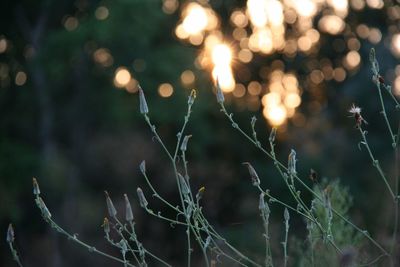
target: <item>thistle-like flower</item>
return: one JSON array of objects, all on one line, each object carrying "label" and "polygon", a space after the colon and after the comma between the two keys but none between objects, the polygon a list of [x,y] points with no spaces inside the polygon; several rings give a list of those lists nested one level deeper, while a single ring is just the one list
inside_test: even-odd
[{"label": "thistle-like flower", "polygon": [[133,222],[134,218],[131,205],[129,200],[126,193],[125,195],[124,193],[125,207],[125,217],[126,221],[131,222]]},{"label": "thistle-like flower", "polygon": [[143,115],[148,113],[149,111],[146,100],[144,94],[143,90],[140,85],[138,85],[139,97],[140,113],[143,114]]},{"label": "thistle-like flower", "polygon": [[351,113],[351,117],[354,117],[356,125],[356,129],[357,128],[361,127],[362,123],[368,124],[366,120],[361,116],[361,108],[357,106],[354,105],[356,104],[352,104],[351,108],[349,110],[350,115]]},{"label": "thistle-like flower", "polygon": [[104,191],[106,198],[107,209],[110,217],[114,218],[115,216],[116,218],[117,212],[117,211],[107,191]]},{"label": "thistle-like flower", "polygon": [[242,164],[246,166],[248,169],[252,182],[253,186],[259,186],[260,184],[260,180],[257,173],[256,172],[252,165],[248,162],[243,162]]},{"label": "thistle-like flower", "polygon": [[141,188],[139,186],[137,189],[138,200],[139,198],[139,203],[141,207],[146,209],[148,204],[148,203]]}]

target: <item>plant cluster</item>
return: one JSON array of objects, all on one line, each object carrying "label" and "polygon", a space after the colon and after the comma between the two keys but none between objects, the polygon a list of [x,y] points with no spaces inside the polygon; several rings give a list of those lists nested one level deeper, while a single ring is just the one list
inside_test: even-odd
[{"label": "plant cluster", "polygon": [[[263,262],[247,256],[219,233],[209,221],[202,207],[202,198],[206,188],[192,188],[186,153],[191,135],[184,135],[196,97],[196,90],[191,92],[187,101],[187,110],[173,150],[168,149],[149,116],[149,110],[143,90],[139,86],[140,111],[152,134],[168,158],[175,177],[180,204],[172,203],[159,194],[148,175],[145,162],[141,163],[139,167],[153,198],[161,202],[177,216],[167,217],[159,211],[153,210],[141,188],[137,188],[137,198],[142,209],[148,214],[168,223],[173,227],[177,226],[185,229],[187,243],[186,260],[187,267],[193,265],[192,252],[198,248],[203,256],[205,266],[278,266],[337,266],[339,261],[340,266],[369,266],[387,261],[393,266],[398,260],[396,251],[398,219],[398,173],[396,173],[395,184],[391,185],[387,177],[367,140],[367,132],[364,128],[367,123],[361,113],[361,108],[353,105],[349,111],[361,136],[359,148],[365,148],[384,185],[393,200],[394,206],[393,210],[394,216],[392,241],[390,245],[384,245],[371,235],[351,221],[348,214],[352,202],[348,189],[340,185],[338,181],[329,182],[319,178],[317,173],[311,169],[308,180],[301,178],[297,170],[297,156],[294,148],[289,152],[287,163],[280,159],[275,150],[277,130],[273,128],[270,133],[267,146],[263,146],[257,135],[255,116],[250,121],[251,132],[247,133],[235,120],[233,114],[226,109],[224,96],[217,79],[216,88],[216,98],[222,112],[235,130],[241,134],[247,141],[272,161],[295,205],[283,201],[271,191],[262,187],[258,173],[249,161],[242,164],[248,169],[251,182],[260,197],[258,207],[264,231],[262,235],[265,242],[265,253]],[[124,217],[120,215],[107,191],[105,195],[108,217],[104,218],[103,227],[106,242],[120,251],[121,257],[112,256],[84,242],[75,234],[70,234],[55,222],[42,196],[37,180],[33,178],[33,192],[36,204],[40,210],[43,218],[53,229],[89,251],[103,256],[127,266],[147,266],[151,264],[171,265],[145,248],[135,232],[135,218],[128,195],[124,194],[125,208]],[[400,105],[379,73],[379,66],[372,48],[370,55],[370,61],[372,65],[373,79],[378,91],[381,109],[390,137],[390,143],[396,153],[395,166],[398,161],[399,133],[395,134],[388,117],[382,91],[387,92],[396,105],[396,109],[400,111]],[[283,207],[283,223],[284,233],[281,244],[283,257],[279,258],[273,253],[271,241],[270,220],[271,210],[269,205],[279,205]],[[307,233],[304,243],[298,238],[290,238],[290,222],[293,215],[302,217]],[[10,223],[7,233],[7,240],[14,258],[18,265],[23,266],[14,245],[15,240],[13,227]],[[311,203],[305,200],[306,193],[312,197]]]}]

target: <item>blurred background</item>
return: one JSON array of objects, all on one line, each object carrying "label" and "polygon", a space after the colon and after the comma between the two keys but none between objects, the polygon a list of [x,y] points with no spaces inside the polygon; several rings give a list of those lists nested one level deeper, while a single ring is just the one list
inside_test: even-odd
[{"label": "blurred background", "polygon": [[[250,130],[251,117],[256,116],[259,139],[266,145],[271,126],[278,127],[277,156],[285,163],[291,147],[297,150],[299,174],[306,180],[311,167],[328,180],[339,178],[350,190],[355,203],[351,212],[353,220],[383,242],[387,241],[392,208],[390,200],[365,151],[357,149],[360,137],[348,112],[351,103],[359,104],[368,123],[369,140],[386,173],[392,178],[395,172],[390,138],[381,115],[378,94],[373,83],[368,58],[369,49],[375,47],[385,82],[392,85],[394,95],[400,95],[400,8],[398,0],[274,0],[222,1],[132,0],[20,1],[2,0],[0,7],[0,229],[5,233],[9,222],[13,222],[22,261],[30,266],[118,266],[83,250],[56,233],[42,220],[32,196],[32,177],[37,177],[45,200],[57,222],[71,233],[79,233],[80,238],[116,256],[119,252],[107,245],[101,225],[106,212],[103,190],[107,190],[122,214],[124,192],[131,198],[136,218],[138,235],[148,249],[175,266],[183,266],[187,254],[184,230],[148,216],[139,208],[135,192],[138,185],[150,196],[138,166],[145,159],[150,178],[163,196],[175,204],[179,201],[171,167],[139,112],[137,84],[145,91],[152,119],[168,147],[172,149],[185,114],[187,98],[192,88],[197,90],[197,98],[186,134],[191,134],[188,156],[193,191],[205,185],[204,211],[215,227],[237,246],[252,255],[263,254],[262,226],[258,210],[258,194],[251,185],[247,171],[240,163],[250,161],[261,176],[262,186],[286,201],[293,203],[272,163],[235,132],[219,110],[214,93],[214,80],[218,75],[228,106],[245,130]],[[283,236],[281,207],[272,205],[274,253],[281,255],[280,242]],[[1,241],[0,249],[1,266],[14,266],[6,242]],[[396,130],[400,119],[387,93],[385,99],[392,125]],[[294,216],[292,230],[300,238],[304,237],[305,227],[301,219]],[[173,216],[162,204],[149,197],[151,208]],[[201,267],[199,248],[195,247],[195,259]]]}]

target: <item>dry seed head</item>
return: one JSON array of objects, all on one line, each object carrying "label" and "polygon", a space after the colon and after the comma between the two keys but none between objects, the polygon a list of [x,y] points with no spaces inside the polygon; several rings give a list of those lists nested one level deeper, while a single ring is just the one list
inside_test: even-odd
[{"label": "dry seed head", "polygon": [[147,114],[149,111],[146,100],[144,94],[143,90],[139,84],[138,87],[139,93],[139,97],[140,113],[143,114]]},{"label": "dry seed head", "polygon": [[132,208],[129,200],[126,193],[125,195],[124,193],[125,207],[125,217],[126,221],[131,222],[133,222],[134,218]]},{"label": "dry seed head", "polygon": [[117,214],[117,211],[107,191],[104,191],[106,197],[106,201],[108,213],[110,217],[115,218]]},{"label": "dry seed head", "polygon": [[36,178],[33,177],[32,179],[33,183],[33,193],[35,196],[39,196],[41,192],[40,191],[39,185]]},{"label": "dry seed head", "polygon": [[181,148],[180,146],[181,151],[186,151],[187,149],[187,145],[189,138],[193,135],[186,135],[183,140],[181,144]]},{"label": "dry seed head", "polygon": [[143,208],[147,208],[148,203],[141,188],[139,186],[137,189],[137,193],[139,201],[140,206]]},{"label": "dry seed head", "polygon": [[9,243],[13,243],[15,238],[14,230],[12,224],[10,223],[7,230],[6,241]]},{"label": "dry seed head", "polygon": [[224,95],[220,86],[219,81],[217,76],[216,83],[216,94],[217,102],[221,104],[225,101],[224,96]]}]

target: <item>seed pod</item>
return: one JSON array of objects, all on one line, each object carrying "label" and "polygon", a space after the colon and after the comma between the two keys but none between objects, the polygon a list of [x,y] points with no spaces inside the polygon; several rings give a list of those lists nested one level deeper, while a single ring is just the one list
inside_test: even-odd
[{"label": "seed pod", "polygon": [[131,205],[129,200],[126,193],[125,195],[124,193],[125,207],[125,217],[126,221],[131,222],[133,222],[134,218]]},{"label": "seed pod", "polygon": [[140,113],[143,114],[147,114],[149,111],[146,100],[144,94],[143,90],[139,84],[138,87],[139,93],[139,97]]},{"label": "seed pod", "polygon": [[46,217],[44,218],[50,219],[52,216],[45,203],[41,197],[39,197],[38,200],[38,204],[40,209],[41,209],[43,217]]},{"label": "seed pod", "polygon": [[204,186],[200,188],[197,193],[196,196],[197,202],[198,200],[199,202],[200,198],[201,200],[204,194],[205,188]]},{"label": "seed pod", "polygon": [[273,129],[272,127],[269,137],[269,142],[272,143],[275,141],[276,134],[277,130],[278,129],[274,127]]},{"label": "seed pod", "polygon": [[264,199],[265,194],[264,193],[260,193],[259,200],[259,210],[261,211],[265,210],[266,207]]},{"label": "seed pod", "polygon": [[105,217],[103,221],[103,225],[102,226],[106,235],[108,235],[110,232],[110,226],[109,221],[107,217]]},{"label": "seed pod", "polygon": [[139,186],[137,189],[137,193],[139,200],[140,206],[143,208],[147,208],[148,203],[141,188]]},{"label": "seed pod", "polygon": [[190,192],[190,190],[186,182],[184,177],[179,173],[178,174],[179,179],[182,192],[184,195],[188,195]]},{"label": "seed pod", "polygon": [[191,105],[189,106],[193,105],[194,102],[196,97],[196,90],[194,89],[192,89],[190,94],[188,98],[188,105]]},{"label": "seed pod", "polygon": [[290,218],[289,212],[287,208],[285,208],[284,213],[284,218],[285,222],[288,222]]},{"label": "seed pod", "polygon": [[140,167],[140,170],[144,176],[146,172],[146,165],[144,159],[140,164],[139,169]]},{"label": "seed pod", "polygon": [[187,149],[187,145],[189,138],[193,135],[186,135],[183,140],[181,144],[181,148],[180,146],[181,151],[186,151]]},{"label": "seed pod", "polygon": [[253,186],[259,186],[260,184],[260,180],[255,170],[252,165],[248,162],[244,162],[241,164],[245,165],[248,169],[252,182]]},{"label": "seed pod", "polygon": [[115,218],[117,214],[117,210],[116,210],[114,205],[107,191],[104,191],[106,198],[107,209],[110,217]]},{"label": "seed pod", "polygon": [[296,175],[296,161],[297,161],[296,157],[296,153],[294,149],[291,149],[291,151],[288,158],[288,169],[289,175]]},{"label": "seed pod", "polygon": [[37,178],[32,178],[33,182],[33,193],[35,196],[39,196],[41,192],[40,191],[39,185],[36,179]]},{"label": "seed pod", "polygon": [[225,101],[224,96],[224,95],[221,88],[219,83],[219,79],[217,77],[216,84],[216,94],[217,102],[221,104]]},{"label": "seed pod", "polygon": [[12,224],[10,223],[7,230],[6,241],[9,243],[13,243],[15,238],[14,230]]}]

